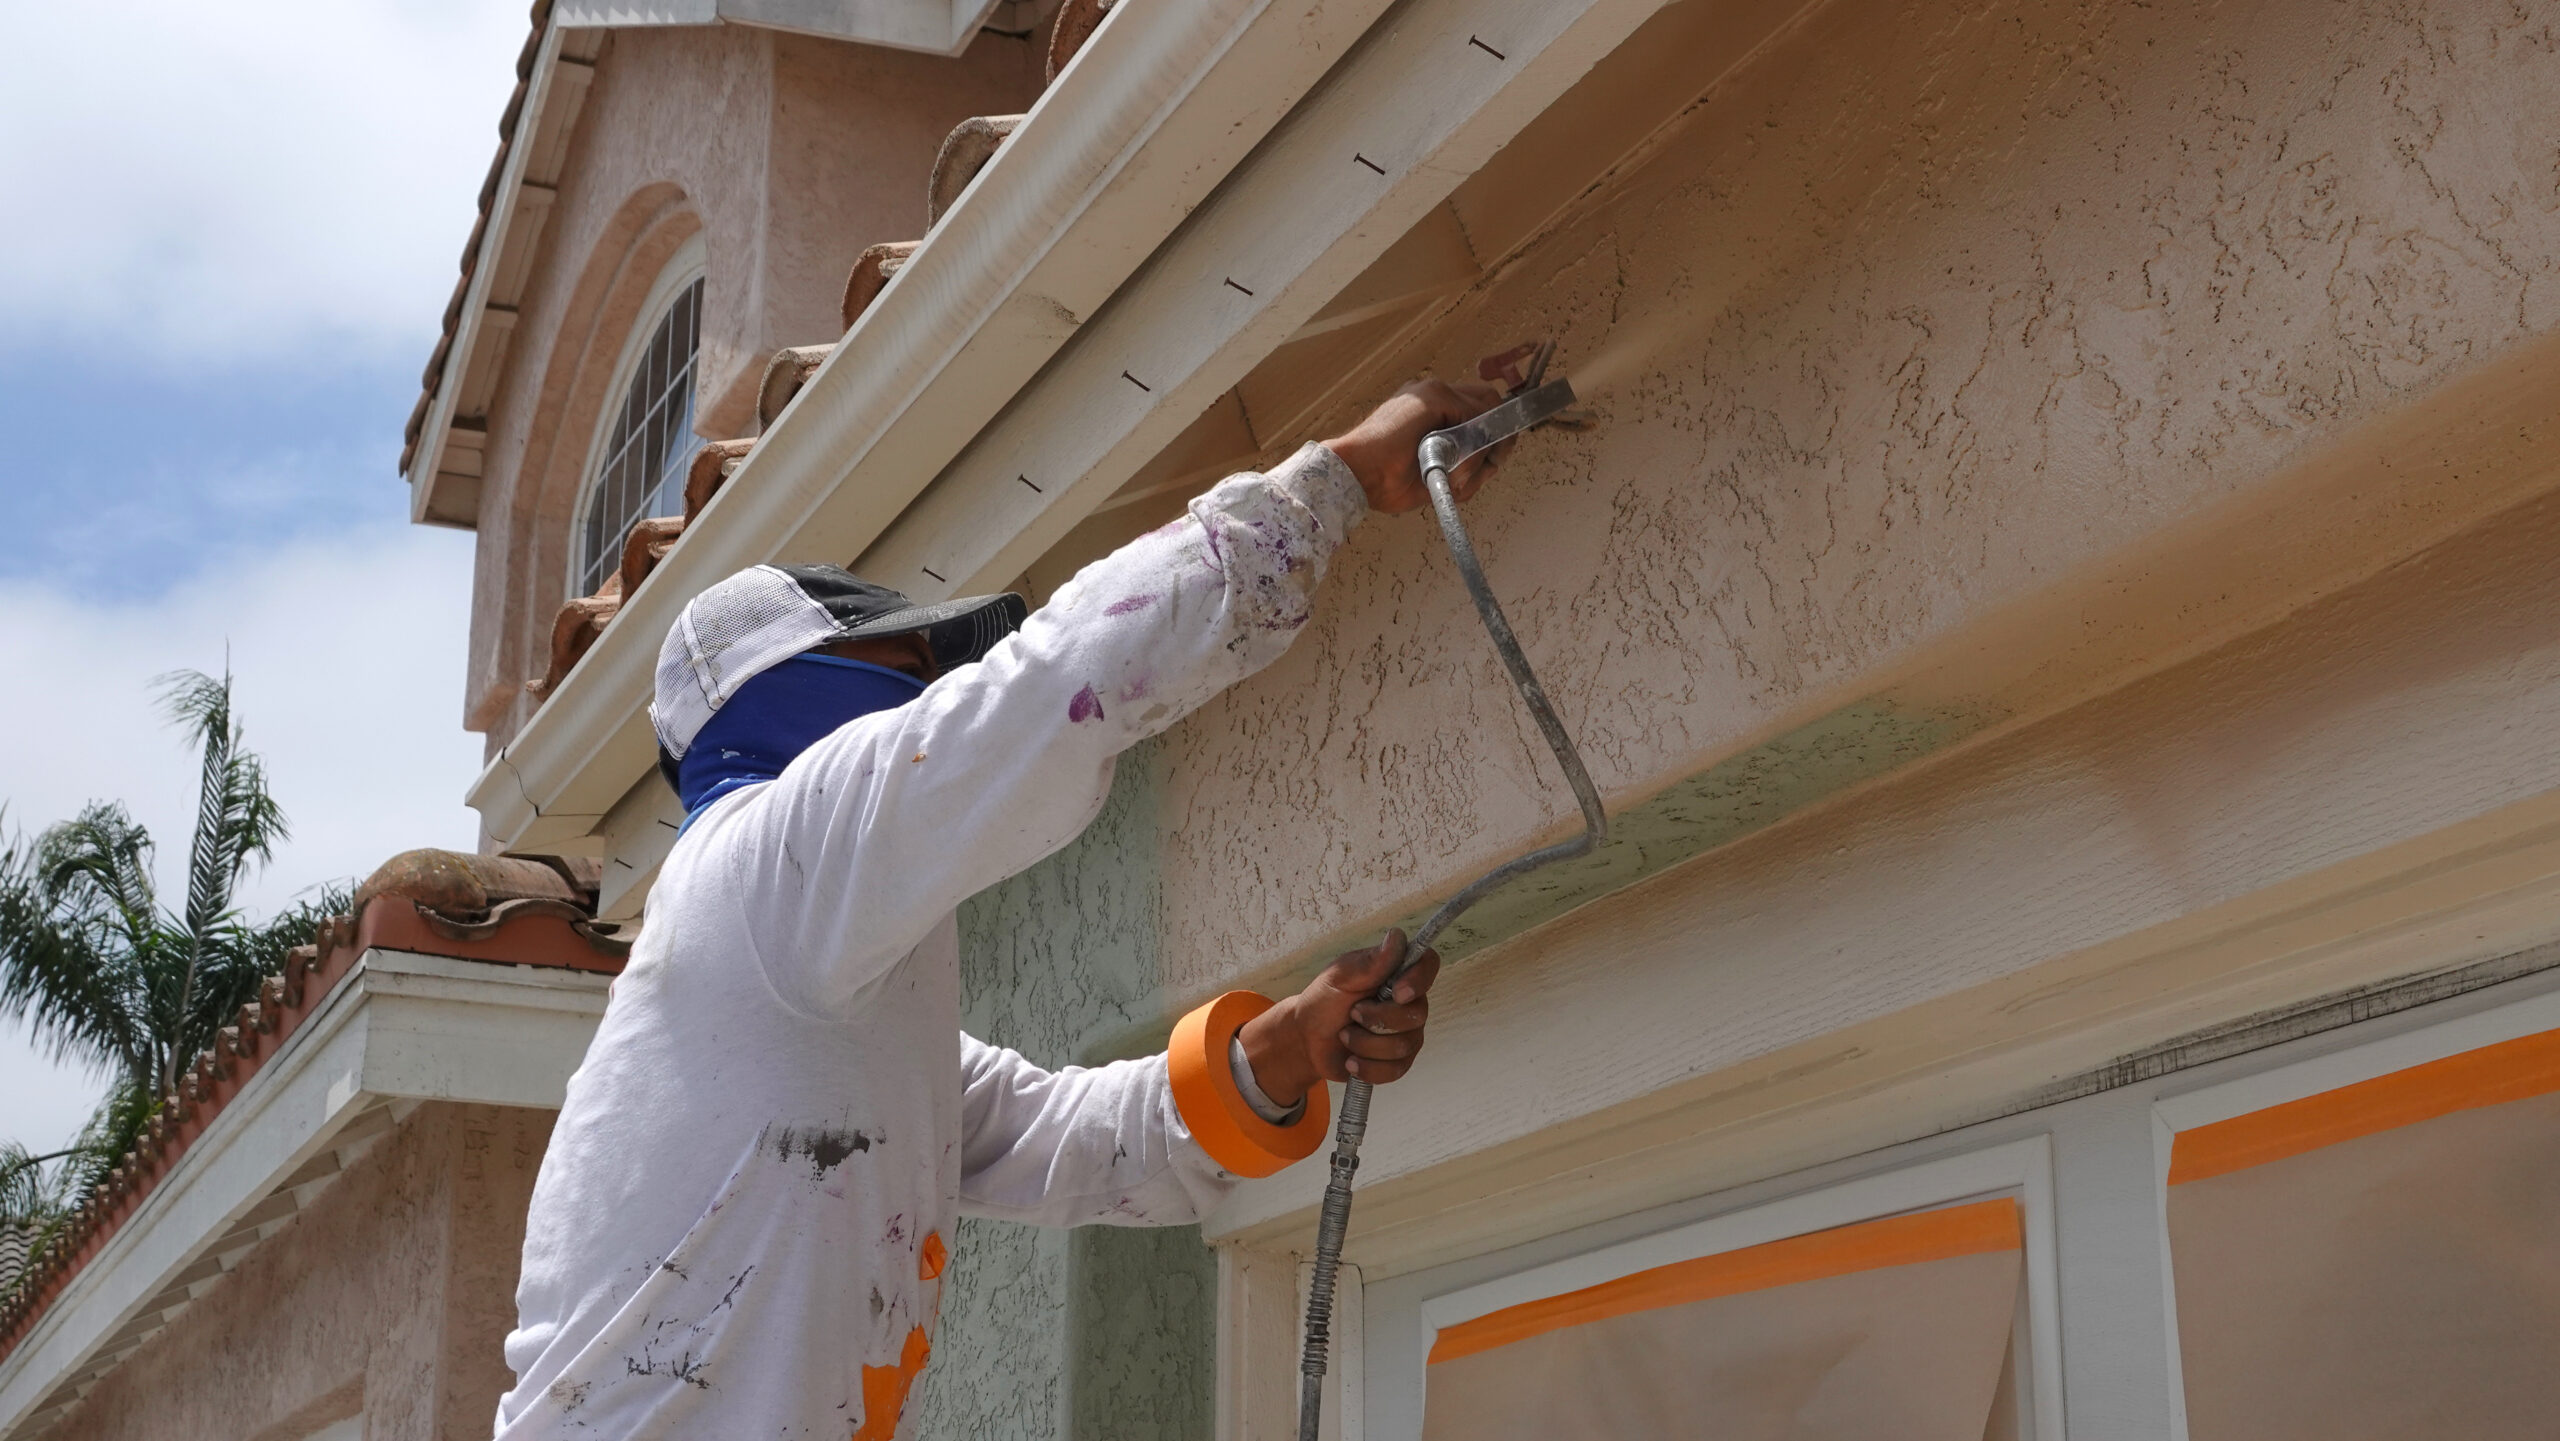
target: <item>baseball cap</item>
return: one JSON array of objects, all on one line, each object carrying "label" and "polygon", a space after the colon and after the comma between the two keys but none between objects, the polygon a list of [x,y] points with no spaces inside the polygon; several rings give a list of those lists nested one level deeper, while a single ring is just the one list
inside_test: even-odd
[{"label": "baseball cap", "polygon": [[1006,593],[919,604],[895,590],[865,582],[837,565],[766,565],[735,574],[697,595],[673,624],[663,644],[656,672],[652,724],[665,758],[679,761],[714,712],[756,675],[809,649],[842,641],[916,633],[924,634],[942,671],[974,662],[1023,623],[1028,607],[1022,596]]}]

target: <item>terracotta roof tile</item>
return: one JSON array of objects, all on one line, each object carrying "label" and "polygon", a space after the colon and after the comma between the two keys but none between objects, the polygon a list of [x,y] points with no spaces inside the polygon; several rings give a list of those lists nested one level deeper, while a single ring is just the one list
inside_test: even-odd
[{"label": "terracotta roof tile", "polygon": [[760,430],[769,428],[837,346],[833,342],[819,345],[787,347],[776,352],[769,362],[759,388],[758,415]]},{"label": "terracotta roof tile", "polygon": [[55,1242],[24,1263],[24,1281],[0,1305],[0,1357],[8,1354],[222,1109],[314,1013],[367,949],[382,948],[485,961],[619,973],[629,945],[599,929],[593,918],[600,862],[547,862],[420,849],[394,857],[358,887],[351,912],[323,923],[313,944],[292,951],[281,974],[270,978],[181,1079],[137,1143]]},{"label": "terracotta roof tile", "polygon": [[[546,673],[525,683],[537,706],[548,698],[615,619],[623,605],[712,496],[742,464],[755,439],[709,442],[697,454],[688,473],[684,516],[641,521],[627,542],[622,567],[593,594],[567,600],[555,614]],[[424,391],[410,420],[401,467],[406,474],[418,443],[420,429],[444,377],[465,297],[526,90],[521,83],[502,123],[502,143],[481,194],[481,217],[462,260],[462,275],[447,310],[444,335],[427,369]],[[1025,117],[973,117],[954,129],[938,152],[928,185],[929,218],[934,221],[963,192]],[[847,332],[922,244],[921,240],[878,243],[863,251],[847,276],[840,317]],[[759,426],[768,428],[841,341],[780,349],[770,360],[759,392]],[[1069,0],[1058,12],[1051,36],[1048,79],[1052,80],[1112,10],[1117,0]],[[529,79],[549,1],[540,0],[534,10],[534,33],[519,64],[519,79]]]},{"label": "terracotta roof tile", "polygon": [[1023,114],[965,119],[946,138],[935,159],[928,180],[928,230],[941,219],[1024,120]]},{"label": "terracotta roof tile", "polygon": [[534,0],[529,14],[530,32],[515,65],[518,80],[498,124],[499,142],[478,196],[478,215],[461,253],[458,279],[443,316],[441,334],[421,378],[422,391],[405,426],[399,473],[406,475],[415,457],[426,419],[443,385],[471,281],[476,271],[498,191],[513,144],[549,17],[552,0]]},{"label": "terracotta roof tile", "polygon": [[1046,82],[1052,82],[1116,6],[1118,0],[1067,0],[1058,13],[1052,32],[1046,63]]}]

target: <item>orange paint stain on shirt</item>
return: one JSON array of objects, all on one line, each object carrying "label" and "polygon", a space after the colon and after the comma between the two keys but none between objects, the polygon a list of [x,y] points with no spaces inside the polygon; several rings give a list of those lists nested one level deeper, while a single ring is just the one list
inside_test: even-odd
[{"label": "orange paint stain on shirt", "polygon": [[919,1257],[919,1273],[922,1280],[936,1280],[942,1275],[948,1264],[948,1249],[937,1231],[928,1234],[923,1242]]},{"label": "orange paint stain on shirt", "polygon": [[862,1383],[864,1416],[861,1426],[852,1433],[851,1441],[893,1441],[912,1385],[929,1360],[930,1342],[922,1327],[909,1331],[897,1366],[862,1367]]}]

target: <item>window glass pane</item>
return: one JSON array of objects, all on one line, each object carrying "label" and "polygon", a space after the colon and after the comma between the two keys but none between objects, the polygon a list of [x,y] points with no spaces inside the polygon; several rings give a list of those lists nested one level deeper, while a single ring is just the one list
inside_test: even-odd
[{"label": "window glass pane", "polygon": [[1427,1367],[1425,1441],[1648,1441],[1710,1436],[1720,1441],[1974,1441],[2015,1432],[2006,1369],[2022,1291],[2022,1231],[2014,1202],[1998,1200],[1875,1221],[1683,1262],[1469,1321],[1440,1332]]},{"label": "window glass pane", "polygon": [[2560,1423],[2560,1168],[2560,1032],[2486,1048],[2178,1135],[2173,1155],[2168,1214],[2190,1435],[2198,1441],[2299,1441],[2458,1435],[2469,1441],[2552,1436]]},{"label": "window glass pane", "polygon": [[651,516],[677,513],[681,509],[683,474],[696,445],[691,429],[693,379],[702,283],[698,278],[682,291],[659,318],[637,360],[591,484],[577,582],[579,594],[593,593],[618,566],[625,539],[636,522]]}]

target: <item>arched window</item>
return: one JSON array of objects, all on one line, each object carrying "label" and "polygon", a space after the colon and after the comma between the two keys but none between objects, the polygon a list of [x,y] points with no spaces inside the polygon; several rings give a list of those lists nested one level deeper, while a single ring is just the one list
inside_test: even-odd
[{"label": "arched window", "polygon": [[688,266],[681,255],[658,290],[655,326],[624,361],[622,399],[601,435],[584,506],[573,594],[592,595],[617,569],[625,540],[639,520],[681,512],[687,467],[699,444],[692,431],[695,368],[703,284],[698,262]]}]

